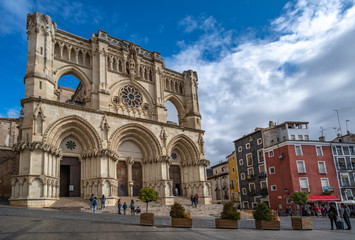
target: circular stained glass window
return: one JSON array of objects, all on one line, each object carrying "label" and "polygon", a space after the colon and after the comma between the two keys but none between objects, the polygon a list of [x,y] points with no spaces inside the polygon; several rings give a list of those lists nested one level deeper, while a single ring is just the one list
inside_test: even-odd
[{"label": "circular stained glass window", "polygon": [[66,142],[66,147],[71,150],[74,150],[76,147],[76,143],[74,141],[70,140]]},{"label": "circular stained glass window", "polygon": [[120,91],[120,95],[122,103],[127,106],[134,108],[138,107],[142,105],[142,97],[139,91],[135,88],[131,86],[124,86]]},{"label": "circular stained glass window", "polygon": [[176,160],[177,158],[177,154],[176,153],[172,153],[171,156],[173,160]]}]

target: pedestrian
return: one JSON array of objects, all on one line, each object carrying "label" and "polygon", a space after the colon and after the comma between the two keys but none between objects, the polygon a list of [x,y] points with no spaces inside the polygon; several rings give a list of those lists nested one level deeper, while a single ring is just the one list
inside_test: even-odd
[{"label": "pedestrian", "polygon": [[289,205],[286,209],[287,216],[288,215],[290,215],[292,218],[292,210],[290,206]]},{"label": "pedestrian", "polygon": [[90,198],[91,207],[90,207],[92,210],[93,206],[94,194],[92,194]]},{"label": "pedestrian", "polygon": [[175,195],[178,196],[179,196],[179,192],[177,186],[175,189]]},{"label": "pedestrian", "polygon": [[191,206],[194,206],[194,195],[191,195]]},{"label": "pedestrian", "polygon": [[199,197],[198,193],[195,194],[196,198],[196,208],[198,203]]},{"label": "pedestrian", "polygon": [[194,205],[197,209],[198,202],[198,199],[196,195],[194,197]]},{"label": "pedestrian", "polygon": [[130,205],[131,211],[131,215],[134,215],[135,212],[134,211],[135,208],[134,201],[132,198]]},{"label": "pedestrian", "polygon": [[318,218],[319,216],[319,207],[317,206],[313,209],[315,209],[315,213]]},{"label": "pedestrian", "polygon": [[94,197],[93,204],[93,213],[96,213],[97,206],[98,202],[97,204],[97,199],[98,198]]},{"label": "pedestrian", "polygon": [[124,215],[126,215],[127,207],[126,201],[125,203],[124,201],[123,207]]},{"label": "pedestrian", "polygon": [[141,213],[141,209],[139,207],[138,205],[135,211],[138,215],[139,214]]},{"label": "pedestrian", "polygon": [[345,224],[346,222],[347,228],[346,230],[350,230],[352,229],[350,219],[349,220],[350,216],[350,209],[347,205],[343,204],[341,204],[341,215],[344,220]]},{"label": "pedestrian", "polygon": [[322,206],[321,211],[322,216],[325,217],[325,210],[324,206]]},{"label": "pedestrian", "polygon": [[334,204],[330,205],[330,208],[328,212],[328,216],[330,220],[331,224],[331,230],[335,229],[333,227],[333,223],[334,223],[337,230],[338,230],[338,227],[336,223],[337,219],[337,211],[334,205],[332,205]]},{"label": "pedestrian", "polygon": [[100,200],[101,200],[101,210],[105,208],[105,206],[106,198],[103,194]]},{"label": "pedestrian", "polygon": [[121,201],[119,198],[118,203],[118,214],[121,214],[121,209],[122,203],[121,205]]}]

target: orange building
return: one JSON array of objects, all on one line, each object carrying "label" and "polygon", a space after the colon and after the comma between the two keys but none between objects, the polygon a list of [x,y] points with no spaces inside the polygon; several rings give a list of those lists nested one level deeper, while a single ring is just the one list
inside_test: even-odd
[{"label": "orange building", "polygon": [[231,200],[235,202],[240,202],[239,191],[238,173],[237,166],[235,151],[232,151],[234,152],[226,157],[228,162],[229,168],[230,182]]}]

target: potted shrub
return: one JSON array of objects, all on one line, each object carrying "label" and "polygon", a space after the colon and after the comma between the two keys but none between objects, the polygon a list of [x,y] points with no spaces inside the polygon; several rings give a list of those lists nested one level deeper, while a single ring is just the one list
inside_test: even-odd
[{"label": "potted shrub", "polygon": [[221,218],[217,219],[215,219],[216,228],[235,229],[239,228],[238,227],[238,220],[240,220],[240,213],[234,205],[234,203],[232,202],[228,202],[223,205],[223,210],[221,213]]},{"label": "potted shrub", "polygon": [[172,227],[178,227],[187,228],[191,228],[192,226],[192,221],[191,217],[190,212],[186,212],[182,205],[180,203],[176,202],[172,205],[170,212],[170,216],[172,217]]},{"label": "potted shrub", "polygon": [[146,213],[141,213],[140,218],[140,224],[142,225],[146,225],[150,226],[154,225],[154,214],[152,213],[148,213],[148,203],[154,201],[158,200],[159,196],[159,193],[153,189],[151,188],[141,188],[139,192],[139,198],[141,201],[146,203]]},{"label": "potted shrub", "polygon": [[[312,218],[310,217],[302,217],[302,209],[301,212],[300,216],[297,216],[291,217],[292,224],[292,228],[295,230],[312,230],[313,228]],[[308,203],[309,197],[307,192],[293,192],[290,199],[296,204],[303,206]]]},{"label": "potted shrub", "polygon": [[256,229],[271,230],[280,230],[280,222],[276,217],[276,216],[273,217],[271,213],[271,211],[267,204],[266,204],[262,202],[260,203],[258,203],[254,212],[253,215],[254,216]]}]

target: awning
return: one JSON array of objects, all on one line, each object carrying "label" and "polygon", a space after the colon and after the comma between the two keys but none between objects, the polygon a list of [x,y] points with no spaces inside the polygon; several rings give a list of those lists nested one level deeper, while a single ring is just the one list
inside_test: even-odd
[{"label": "awning", "polygon": [[355,200],[347,200],[345,201],[341,202],[348,205],[355,205]]},{"label": "awning", "polygon": [[332,202],[339,201],[341,200],[332,195],[309,195],[309,202]]}]

